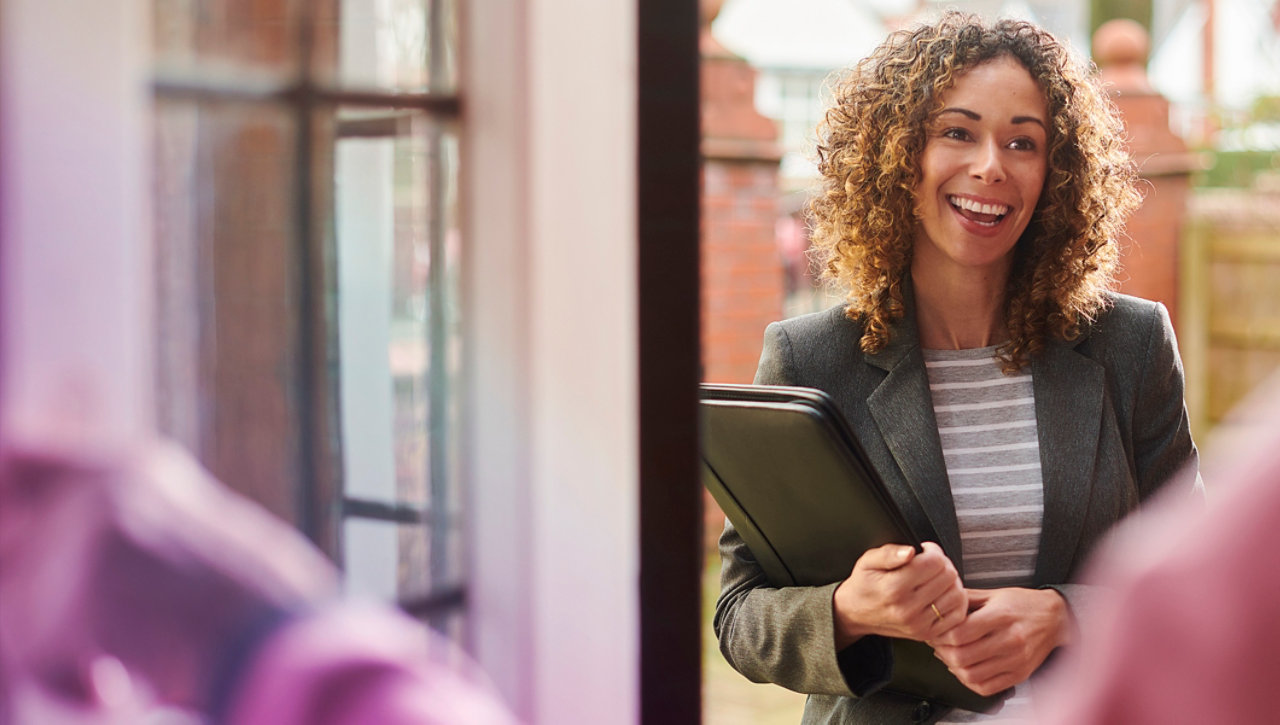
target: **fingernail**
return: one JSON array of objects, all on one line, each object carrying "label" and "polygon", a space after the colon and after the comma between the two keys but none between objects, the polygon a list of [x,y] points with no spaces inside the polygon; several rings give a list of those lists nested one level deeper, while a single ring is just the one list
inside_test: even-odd
[{"label": "fingernail", "polygon": [[910,548],[905,547],[899,549],[897,554],[897,558],[904,559],[908,556],[910,552]]}]

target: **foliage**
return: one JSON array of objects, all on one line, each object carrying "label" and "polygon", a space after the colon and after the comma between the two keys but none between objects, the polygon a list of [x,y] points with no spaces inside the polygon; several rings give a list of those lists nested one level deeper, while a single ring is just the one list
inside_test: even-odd
[{"label": "foliage", "polygon": [[1135,20],[1150,31],[1152,23],[1152,0],[1090,0],[1090,32],[1094,34],[1101,25],[1110,20],[1122,18]]},{"label": "foliage", "polygon": [[1257,122],[1280,122],[1280,95],[1265,95],[1259,97],[1254,101],[1250,110],[1250,115],[1253,120]]},{"label": "foliage", "polygon": [[1280,171],[1280,152],[1251,150],[1247,151],[1214,151],[1208,152],[1212,160],[1210,167],[1196,175],[1194,182],[1197,187],[1218,187],[1251,188],[1256,173],[1260,171]]}]

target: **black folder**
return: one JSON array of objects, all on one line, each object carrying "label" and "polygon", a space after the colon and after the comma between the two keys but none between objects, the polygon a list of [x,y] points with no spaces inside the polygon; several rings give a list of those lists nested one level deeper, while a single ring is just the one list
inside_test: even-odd
[{"label": "black folder", "polygon": [[[832,400],[820,390],[796,387],[717,384],[701,385],[701,417],[703,476],[705,485],[743,539],[773,586],[821,586],[846,578],[863,551],[888,543],[910,544],[920,549],[919,543]],[[1001,696],[982,697],[960,683],[933,654],[927,644],[910,640],[892,639],[894,668],[887,690],[979,711],[989,709]]]}]

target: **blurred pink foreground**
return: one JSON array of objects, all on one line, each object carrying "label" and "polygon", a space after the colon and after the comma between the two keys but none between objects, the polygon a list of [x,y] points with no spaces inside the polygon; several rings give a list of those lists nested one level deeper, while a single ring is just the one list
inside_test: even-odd
[{"label": "blurred pink foreground", "polygon": [[1037,707],[1048,725],[1277,722],[1275,692],[1280,683],[1280,548],[1275,541],[1280,528],[1280,375],[1276,375],[1232,415],[1231,427],[1207,453],[1202,468],[1209,496],[1208,511],[1184,501],[1164,500],[1150,513],[1122,525],[1093,568],[1093,579],[1109,590],[1077,650],[1070,653]]},{"label": "blurred pink foreground", "polygon": [[120,456],[74,457],[39,451],[7,452],[0,461],[0,724],[140,723],[157,704],[196,713],[212,722],[239,725],[503,724],[515,722],[481,677],[448,642],[388,607],[340,602],[335,569],[296,532],[221,486],[180,450],[157,443]]}]

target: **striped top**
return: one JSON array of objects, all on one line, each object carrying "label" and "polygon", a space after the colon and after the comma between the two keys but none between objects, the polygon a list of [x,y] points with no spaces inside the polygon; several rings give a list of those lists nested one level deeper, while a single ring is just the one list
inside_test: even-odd
[{"label": "striped top", "polygon": [[[960,532],[966,586],[977,588],[1024,586],[1031,584],[1040,540],[1043,511],[1043,491],[1032,378],[1027,370],[1009,376],[1002,372],[994,347],[964,350],[923,350],[927,375]],[[1021,686],[997,714],[985,715],[956,709],[941,722],[1017,722],[1031,714],[1025,687]]]}]

